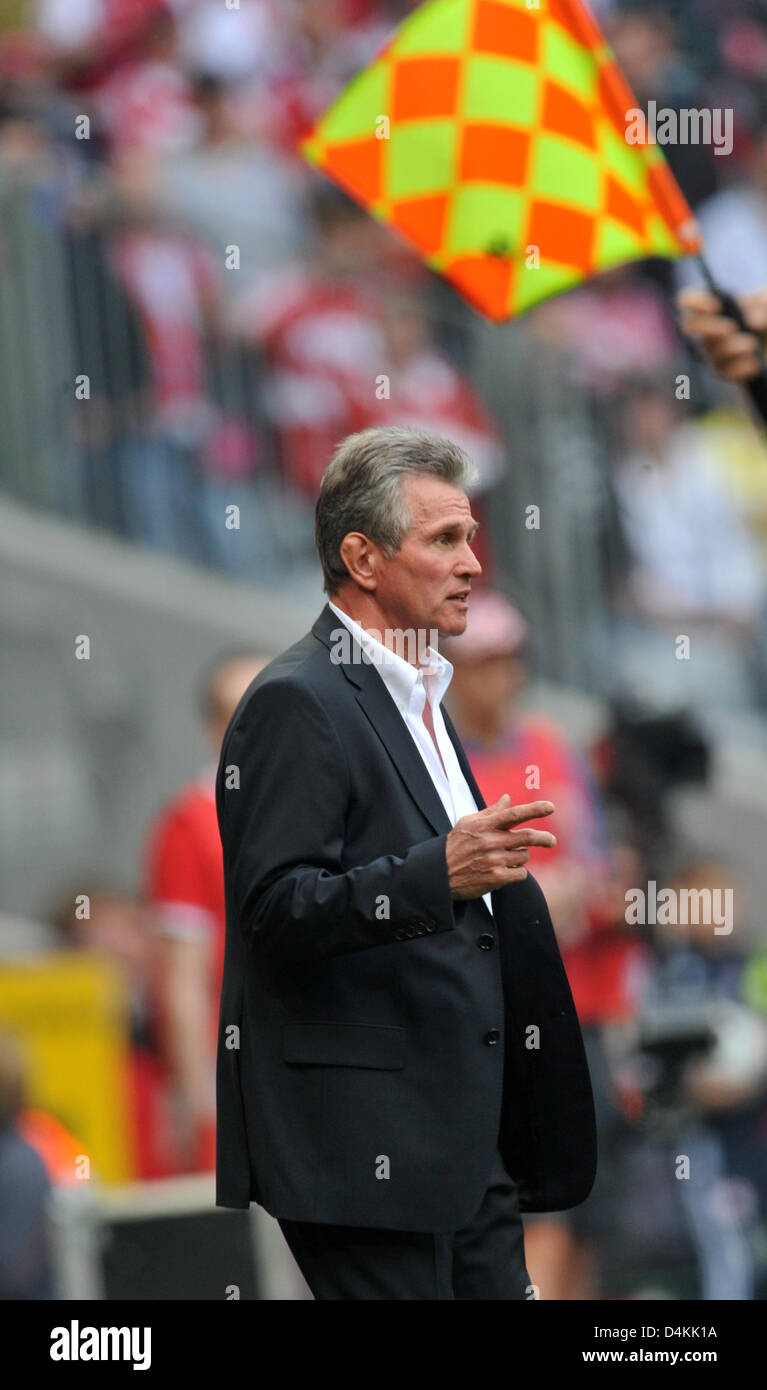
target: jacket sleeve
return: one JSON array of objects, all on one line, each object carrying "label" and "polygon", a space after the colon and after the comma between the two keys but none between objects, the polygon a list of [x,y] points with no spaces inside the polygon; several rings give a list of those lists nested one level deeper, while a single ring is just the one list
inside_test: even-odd
[{"label": "jacket sleeve", "polygon": [[[277,959],[309,961],[453,929],[456,925],[449,885],[444,834],[413,845],[404,856],[384,855],[364,865],[343,869],[345,823],[350,794],[350,776],[345,750],[320,701],[306,688],[277,677],[256,688],[224,741],[217,776],[217,809],[224,853],[227,911],[233,913],[243,936]],[[386,805],[376,805],[376,787],[370,787],[372,813],[385,821]]]}]

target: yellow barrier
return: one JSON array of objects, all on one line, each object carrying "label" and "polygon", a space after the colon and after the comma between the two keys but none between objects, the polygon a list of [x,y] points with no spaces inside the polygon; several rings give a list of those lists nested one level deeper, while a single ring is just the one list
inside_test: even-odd
[{"label": "yellow barrier", "polygon": [[0,964],[0,1024],[15,1037],[23,1051],[27,1081],[26,1105],[51,1113],[76,1138],[83,1161],[74,1177],[87,1178],[89,1171],[105,1183],[125,1182],[136,1174],[131,1135],[131,1101],[129,1071],[129,1006],[123,981],[113,966],[95,955],[67,952],[45,957],[4,959]]}]

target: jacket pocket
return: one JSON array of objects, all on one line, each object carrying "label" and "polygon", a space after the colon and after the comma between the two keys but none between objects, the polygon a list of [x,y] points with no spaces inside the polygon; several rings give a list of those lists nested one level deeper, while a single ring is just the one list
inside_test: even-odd
[{"label": "jacket pocket", "polygon": [[381,1069],[402,1069],[405,1064],[407,1030],[396,1026],[333,1022],[290,1023],[283,1028],[283,1059],[288,1062],[330,1066],[348,1066]]}]

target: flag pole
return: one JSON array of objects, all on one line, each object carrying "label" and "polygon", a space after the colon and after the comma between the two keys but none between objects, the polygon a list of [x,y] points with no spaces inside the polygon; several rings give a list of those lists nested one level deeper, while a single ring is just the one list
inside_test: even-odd
[{"label": "flag pole", "polygon": [[[696,258],[708,288],[721,303],[724,314],[735,322],[742,332],[752,333],[746,322],[741,308],[734,296],[720,287],[716,282],[710,269],[702,253],[697,253]],[[767,429],[767,362],[763,348],[760,353],[762,366],[757,376],[747,381],[741,383],[749,397],[754,410]]]}]

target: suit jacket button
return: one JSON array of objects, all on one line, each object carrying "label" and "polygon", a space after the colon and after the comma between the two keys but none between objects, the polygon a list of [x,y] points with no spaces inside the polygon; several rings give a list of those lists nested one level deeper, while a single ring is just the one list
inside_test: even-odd
[{"label": "suit jacket button", "polygon": [[500,1037],[500,1029],[495,1028],[488,1031],[484,1040],[487,1045],[496,1045]]},{"label": "suit jacket button", "polygon": [[403,928],[399,928],[394,932],[394,936],[396,940],[403,940],[406,934]]},{"label": "suit jacket button", "polygon": [[420,937],[426,934],[426,929],[425,925],[419,924],[416,929],[416,935]]},{"label": "suit jacket button", "polygon": [[426,922],[426,929],[427,933],[433,933],[436,929],[436,925],[431,922]]},{"label": "suit jacket button", "polygon": [[416,929],[415,925],[411,923],[408,926],[406,930],[406,935],[409,939],[416,935]]},{"label": "suit jacket button", "polygon": [[494,936],[490,933],[484,933],[479,936],[477,943],[480,949],[487,950],[492,949],[494,942]]}]

